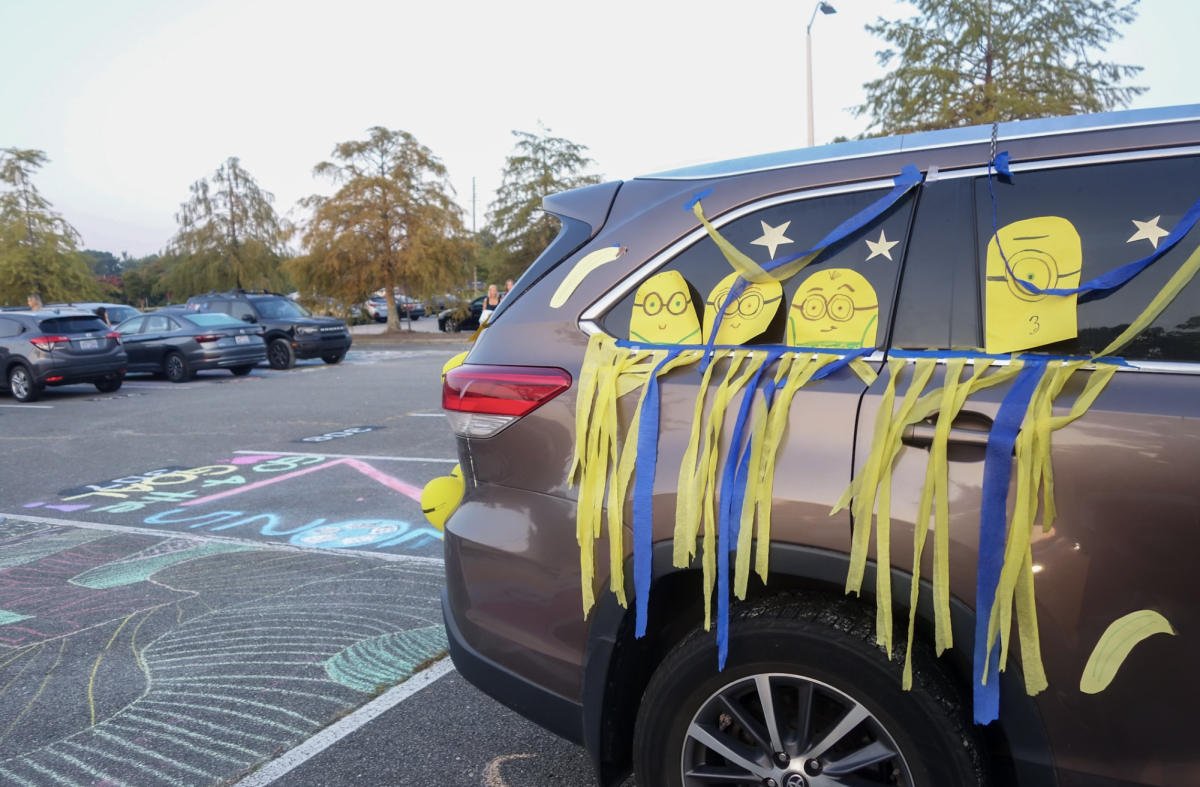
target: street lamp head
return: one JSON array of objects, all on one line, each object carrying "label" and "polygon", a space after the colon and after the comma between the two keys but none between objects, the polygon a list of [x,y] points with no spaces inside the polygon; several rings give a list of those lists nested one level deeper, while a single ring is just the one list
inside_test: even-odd
[{"label": "street lamp head", "polygon": [[820,11],[825,14],[833,14],[837,13],[835,8],[827,2],[820,2],[819,7]]}]

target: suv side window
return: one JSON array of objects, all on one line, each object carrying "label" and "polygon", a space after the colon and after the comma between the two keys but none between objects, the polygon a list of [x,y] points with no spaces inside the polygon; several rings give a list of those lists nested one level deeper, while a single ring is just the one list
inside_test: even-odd
[{"label": "suv side window", "polygon": [[229,314],[236,319],[242,319],[247,316],[257,318],[255,311],[249,303],[244,301],[229,301],[230,310]]},{"label": "suv side window", "polygon": [[[904,256],[906,238],[914,197],[910,193],[865,227],[825,251],[817,260],[783,283],[783,299],[770,326],[751,344],[784,344],[787,318],[792,308],[793,297],[810,276],[832,269],[849,269],[863,276],[875,291],[879,310],[876,346],[885,346],[900,263]],[[832,230],[886,194],[887,188],[803,199],[763,208],[717,228],[721,235],[747,256],[761,264],[813,247]],[[720,281],[735,271],[710,237],[703,237],[655,272],[679,271],[691,287],[697,315],[703,325],[705,302]],[[634,288],[602,318],[605,332],[619,338],[628,338],[636,292]],[[771,241],[781,240],[772,253]]]},{"label": "suv side window", "polygon": [[230,302],[226,301],[214,300],[200,303],[200,311],[214,312],[226,314],[230,314]]},{"label": "suv side window", "polygon": [[[998,227],[1032,217],[1059,216],[1071,222],[1080,236],[1082,247],[1081,283],[1150,254],[1200,195],[1200,156],[1155,159],[1017,173],[1010,184],[995,180]],[[1106,297],[1077,304],[1078,338],[1036,349],[1057,354],[1082,355],[1102,350],[1143,311],[1197,246],[1195,232],[1120,289]],[[1200,362],[1200,280],[1193,280],[1143,333],[1120,352],[1131,360],[1178,361]],[[992,236],[991,204],[986,177],[975,181],[977,244],[977,267],[983,285],[987,246]]]},{"label": "suv side window", "polygon": [[7,338],[19,335],[23,332],[23,328],[22,324],[14,320],[4,318],[0,318],[0,338]]}]

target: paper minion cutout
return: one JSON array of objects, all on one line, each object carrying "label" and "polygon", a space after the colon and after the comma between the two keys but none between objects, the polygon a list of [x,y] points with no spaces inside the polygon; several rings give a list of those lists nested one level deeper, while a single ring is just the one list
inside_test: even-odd
[{"label": "paper minion cutout", "polygon": [[636,292],[630,324],[630,340],[656,344],[699,344],[701,340],[701,328],[692,298],[690,286],[678,271],[667,271],[655,275],[642,284]]},{"label": "paper minion cutout", "polygon": [[450,476],[438,477],[426,484],[422,491],[420,503],[424,514],[429,522],[440,531],[444,530],[445,522],[457,508],[461,501],[465,490],[465,486],[460,465],[456,464]]},{"label": "paper minion cutout", "polygon": [[[1030,292],[1018,282],[1027,282],[1041,289],[1054,288],[1078,288],[1082,264],[1081,240],[1071,221],[1058,217],[1037,217],[1003,226],[988,244],[986,270],[985,350],[989,353],[1008,353],[1075,338],[1077,334],[1076,295],[1058,296]],[[1008,261],[1007,268],[1000,252],[1001,246]]]},{"label": "paper minion cutout", "polygon": [[[777,313],[783,296],[782,285],[777,281],[772,280],[762,283],[749,283],[742,294],[726,307],[715,341],[716,345],[742,345],[766,331]],[[720,281],[707,298],[704,321],[704,343],[709,342],[716,314],[721,309],[740,274],[735,272]]]},{"label": "paper minion cutout", "polygon": [[794,296],[788,316],[787,345],[803,347],[851,349],[876,346],[879,311],[878,297],[871,284],[859,273],[848,269],[830,269],[816,272],[802,284]]}]

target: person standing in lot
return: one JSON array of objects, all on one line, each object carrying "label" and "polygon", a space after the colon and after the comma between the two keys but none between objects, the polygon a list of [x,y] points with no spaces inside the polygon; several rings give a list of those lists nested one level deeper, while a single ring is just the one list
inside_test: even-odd
[{"label": "person standing in lot", "polygon": [[35,293],[29,295],[27,298],[27,304],[31,310],[41,310],[43,307],[41,296]]},{"label": "person standing in lot", "polygon": [[514,286],[514,281],[511,279],[507,279],[505,287],[505,292],[503,297],[507,297],[507,296],[512,290]]},{"label": "person standing in lot", "polygon": [[496,285],[490,285],[488,289],[488,293],[484,302],[480,318],[480,325],[485,324],[494,310],[499,306],[501,299]]}]

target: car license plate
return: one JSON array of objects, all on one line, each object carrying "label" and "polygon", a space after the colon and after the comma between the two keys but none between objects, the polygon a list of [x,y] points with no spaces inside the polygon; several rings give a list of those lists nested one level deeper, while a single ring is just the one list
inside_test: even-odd
[{"label": "car license plate", "polygon": [[250,337],[247,335],[237,335],[235,339],[236,344],[244,345],[250,343]]},{"label": "car license plate", "polygon": [[80,340],[80,350],[95,350],[99,349],[99,340]]}]

